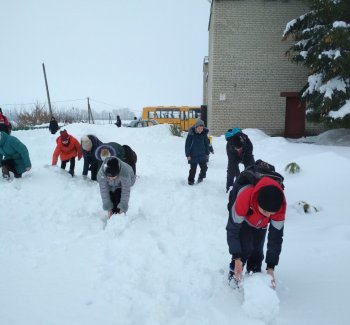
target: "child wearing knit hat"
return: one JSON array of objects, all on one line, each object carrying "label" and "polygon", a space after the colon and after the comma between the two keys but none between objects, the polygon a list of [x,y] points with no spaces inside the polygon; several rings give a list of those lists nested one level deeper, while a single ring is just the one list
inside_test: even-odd
[{"label": "child wearing knit hat", "polygon": [[[267,272],[271,277],[272,286],[275,286],[274,268],[278,263],[282,248],[284,224],[286,209],[286,200],[284,194],[282,185],[274,179],[264,176],[255,185],[251,184],[240,188],[233,204],[229,208],[229,216],[226,228],[229,251],[232,256],[232,260],[230,264],[229,281],[233,279],[238,283],[242,277],[243,268],[246,264],[247,272],[261,272],[262,263],[264,258],[264,245],[266,236],[268,231],[268,237],[266,257]],[[233,186],[237,186],[236,182]]]},{"label": "child wearing knit hat", "polygon": [[128,211],[131,187],[135,184],[136,177],[131,166],[115,156],[106,157],[98,173],[97,178],[100,188],[100,192],[104,210],[108,212],[109,219],[114,214],[124,213]]},{"label": "child wearing knit hat", "polygon": [[185,146],[185,154],[187,158],[188,164],[190,164],[190,169],[188,179],[188,185],[194,185],[197,167],[199,164],[200,168],[200,171],[197,182],[201,183],[206,176],[207,168],[208,170],[207,163],[210,152],[209,142],[208,135],[209,129],[205,128],[203,120],[198,119],[194,125],[190,128],[186,139]]},{"label": "child wearing knit hat", "polygon": [[65,130],[60,131],[60,135],[56,140],[56,147],[53,154],[52,159],[52,166],[56,165],[59,157],[60,157],[61,161],[61,169],[65,169],[68,162],[70,162],[69,175],[70,173],[73,178],[74,174],[75,164],[75,159],[77,156],[79,161],[82,157],[82,154],[80,145],[77,139],[71,135]]}]

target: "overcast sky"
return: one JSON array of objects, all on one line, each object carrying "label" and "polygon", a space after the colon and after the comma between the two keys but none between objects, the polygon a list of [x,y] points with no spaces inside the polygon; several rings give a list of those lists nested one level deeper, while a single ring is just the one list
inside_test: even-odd
[{"label": "overcast sky", "polygon": [[82,100],[63,102],[58,101],[82,99],[88,97],[96,101],[91,103],[95,110],[114,108],[98,102],[112,104],[115,108],[128,107],[135,112],[140,111],[143,106],[174,105],[202,105],[202,65],[204,56],[208,54],[208,26],[210,10],[210,3],[206,0],[16,0],[7,1],[0,0],[0,27],[1,33],[0,70],[0,106],[6,111],[14,106],[6,104],[23,104],[47,101],[42,63],[45,63],[51,99],[57,106],[68,106],[85,107],[87,102]]}]

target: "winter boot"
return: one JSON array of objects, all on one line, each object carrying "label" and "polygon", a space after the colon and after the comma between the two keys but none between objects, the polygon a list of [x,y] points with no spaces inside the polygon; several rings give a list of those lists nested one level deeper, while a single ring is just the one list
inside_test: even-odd
[{"label": "winter boot", "polygon": [[74,176],[74,171],[73,170],[69,170],[68,174],[69,173],[73,178]]},{"label": "winter boot", "polygon": [[8,179],[10,178],[9,170],[8,170],[7,166],[2,166],[2,170],[3,178]]},{"label": "winter boot", "polygon": [[188,185],[194,185],[194,181],[192,181],[188,180]]}]

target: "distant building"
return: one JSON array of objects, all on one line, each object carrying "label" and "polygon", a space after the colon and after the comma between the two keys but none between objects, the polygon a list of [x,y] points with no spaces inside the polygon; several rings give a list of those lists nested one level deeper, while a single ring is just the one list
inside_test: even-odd
[{"label": "distant building", "polygon": [[286,50],[290,47],[292,41],[282,41],[282,34],[288,22],[309,10],[306,0],[213,0],[211,4],[211,12],[209,22],[209,56],[204,58],[203,67],[203,105],[207,105],[207,112],[208,126],[213,135],[221,135],[228,129],[233,127],[248,128],[258,128],[271,135],[284,135],[292,137],[298,137],[308,133],[315,133],[320,127],[305,122],[305,110],[298,97],[298,93],[307,81],[307,70],[303,67],[290,62],[285,55]]}]

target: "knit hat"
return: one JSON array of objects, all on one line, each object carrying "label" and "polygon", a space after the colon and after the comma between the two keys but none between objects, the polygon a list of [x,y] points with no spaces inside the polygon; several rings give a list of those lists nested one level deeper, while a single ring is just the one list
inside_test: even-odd
[{"label": "knit hat", "polygon": [[60,131],[61,139],[61,141],[68,141],[69,139],[69,135],[66,130],[62,130],[64,131]]},{"label": "knit hat", "polygon": [[107,177],[114,177],[118,175],[120,171],[118,159],[116,157],[113,157],[109,158],[105,166],[105,173]]},{"label": "knit hat", "polygon": [[101,144],[103,145],[98,146],[95,152],[95,156],[97,160],[104,161],[107,157],[114,156],[114,157],[117,156],[116,151],[112,146],[105,144]]},{"label": "knit hat", "polygon": [[83,136],[81,139],[81,146],[83,150],[87,151],[91,151],[92,147],[92,142],[88,136]]},{"label": "knit hat", "polygon": [[195,128],[200,127],[198,126],[203,126],[204,128],[205,125],[203,120],[199,119],[198,118],[195,124]]},{"label": "knit hat", "polygon": [[264,210],[268,212],[275,212],[279,211],[284,201],[284,195],[282,191],[278,187],[270,185],[262,188],[261,189],[258,194],[258,205]]},{"label": "knit hat", "polygon": [[236,128],[229,129],[226,133],[225,131],[225,139],[227,140],[229,139],[238,133],[242,133],[242,130],[241,129],[236,127]]}]

